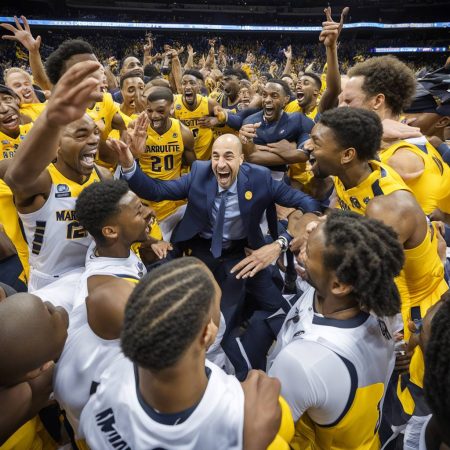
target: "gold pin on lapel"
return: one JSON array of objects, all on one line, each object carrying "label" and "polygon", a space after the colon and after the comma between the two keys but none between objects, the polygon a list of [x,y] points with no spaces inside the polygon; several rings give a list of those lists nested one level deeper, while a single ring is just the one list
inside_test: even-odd
[{"label": "gold pin on lapel", "polygon": [[245,199],[247,200],[251,200],[253,195],[251,191],[246,191],[245,194]]}]

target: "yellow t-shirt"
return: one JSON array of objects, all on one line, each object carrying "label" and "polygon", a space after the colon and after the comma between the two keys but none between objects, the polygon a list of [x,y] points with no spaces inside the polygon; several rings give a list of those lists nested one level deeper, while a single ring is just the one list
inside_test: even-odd
[{"label": "yellow t-shirt", "polygon": [[20,125],[19,128],[20,129],[19,134],[15,139],[1,132],[0,133],[0,145],[1,151],[0,156],[0,160],[9,159],[13,157],[17,148],[28,133],[32,127],[33,123],[28,123],[30,124]]},{"label": "yellow t-shirt", "polygon": [[213,138],[213,134],[212,129],[198,126],[198,119],[209,115],[208,98],[197,94],[197,105],[194,110],[190,110],[183,101],[181,93],[175,96],[174,105],[174,117],[179,120],[191,130],[194,136],[194,150],[196,155],[196,159],[201,160],[209,160],[211,157],[211,149]]},{"label": "yellow t-shirt", "polygon": [[[171,180],[179,178],[181,174],[182,157],[184,150],[184,144],[181,129],[181,124],[179,120],[170,118],[171,126],[163,135],[159,135],[154,129],[148,126],[145,152],[139,158],[139,164],[143,171],[150,177],[162,180]],[[149,202],[156,212],[156,217],[160,221],[172,214],[179,206],[185,203],[184,201],[162,201],[160,202]]]},{"label": "yellow t-shirt", "polygon": [[47,103],[32,103],[30,104],[24,104],[20,105],[20,113],[25,115],[31,118],[33,122],[36,120],[43,111],[47,105]]}]

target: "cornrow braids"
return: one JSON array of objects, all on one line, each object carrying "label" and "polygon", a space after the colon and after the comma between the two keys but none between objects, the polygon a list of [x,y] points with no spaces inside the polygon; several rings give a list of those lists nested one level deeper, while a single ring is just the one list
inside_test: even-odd
[{"label": "cornrow braids", "polygon": [[450,423],[450,355],[449,351],[450,343],[450,291],[448,291],[441,297],[442,303],[432,320],[430,337],[425,352],[425,364],[424,387],[426,399],[439,425],[442,430],[447,430]]},{"label": "cornrow braids", "polygon": [[97,242],[104,242],[105,239],[102,232],[102,229],[108,219],[120,211],[119,203],[122,197],[129,192],[129,188],[127,184],[124,180],[105,180],[99,183],[93,183],[81,192],[76,202],[75,213],[76,218],[81,225],[90,233]]},{"label": "cornrow braids", "polygon": [[208,313],[214,300],[215,287],[212,280],[212,276],[200,260],[192,257],[184,257],[170,262],[157,268],[143,278],[136,287],[129,299],[125,312],[124,324],[121,336],[122,351],[127,357],[140,366],[149,370],[157,371],[170,367],[176,363],[189,346],[204,325]]},{"label": "cornrow braids", "polygon": [[403,249],[393,229],[376,220],[365,217],[352,212],[333,211],[328,217],[325,223],[324,232],[326,240],[326,248],[323,255],[325,268],[335,271],[338,280],[352,286],[354,295],[362,308],[367,311],[372,311],[379,316],[392,316],[400,311],[400,296],[393,279],[401,272],[404,261]]}]

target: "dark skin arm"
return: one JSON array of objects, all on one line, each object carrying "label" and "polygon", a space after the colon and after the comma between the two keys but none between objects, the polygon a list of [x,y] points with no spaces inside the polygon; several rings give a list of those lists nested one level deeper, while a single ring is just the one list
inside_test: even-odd
[{"label": "dark skin arm", "polygon": [[326,49],[327,67],[326,81],[327,87],[321,98],[319,105],[319,112],[323,112],[336,106],[337,99],[341,91],[341,81],[337,53],[337,41],[344,24],[344,20],[349,10],[349,7],[344,8],[341,14],[340,21],[339,23],[334,22],[331,16],[331,8],[329,7],[324,10],[326,17],[326,21],[322,23],[323,27],[319,39],[324,45]]},{"label": "dark skin arm", "polygon": [[274,439],[279,429],[281,421],[281,410],[278,399],[280,394],[281,385],[278,379],[269,377],[261,371],[251,370],[248,375],[245,381],[241,383],[245,398],[244,405],[244,450],[257,450],[266,449]]},{"label": "dark skin arm", "polygon": [[194,138],[192,133],[188,127],[181,123],[181,130],[184,146],[183,159],[186,164],[190,166],[196,159],[194,148]]},{"label": "dark skin arm", "polygon": [[118,339],[122,328],[125,307],[129,297],[134,288],[135,284],[129,281],[119,278],[111,276],[93,276],[88,279],[88,296],[86,299],[86,303],[89,325],[95,334],[103,339],[109,340]]},{"label": "dark skin arm", "polygon": [[407,191],[400,190],[392,193],[386,196],[377,196],[368,203],[365,216],[379,220],[385,224],[392,227],[398,235],[398,239],[403,245],[405,249],[415,248],[422,243],[427,233],[428,227],[425,215],[412,194]]}]

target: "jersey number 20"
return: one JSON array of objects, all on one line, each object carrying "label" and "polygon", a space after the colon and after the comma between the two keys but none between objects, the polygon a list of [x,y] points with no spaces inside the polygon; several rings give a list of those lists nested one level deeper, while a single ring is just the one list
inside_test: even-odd
[{"label": "jersey number 20", "polygon": [[174,156],[172,155],[167,155],[163,157],[155,156],[151,156],[151,163],[152,171],[155,172],[159,172],[163,169],[166,171],[172,170],[174,166]]}]

